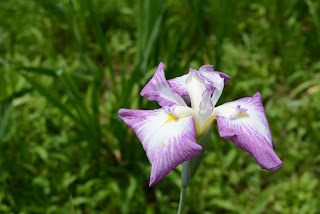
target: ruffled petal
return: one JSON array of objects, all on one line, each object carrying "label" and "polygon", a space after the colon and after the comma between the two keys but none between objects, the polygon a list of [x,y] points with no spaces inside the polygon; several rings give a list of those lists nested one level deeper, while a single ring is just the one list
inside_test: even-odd
[{"label": "ruffled petal", "polygon": [[168,79],[169,84],[173,91],[180,95],[181,96],[183,96],[184,101],[188,104],[190,103],[189,94],[186,83],[186,81],[190,75],[190,73],[194,73],[197,72],[197,75],[200,79],[204,80],[205,84],[205,88],[211,88],[211,90],[215,92],[214,93],[211,99],[214,106],[217,102],[223,90],[224,86],[224,84],[230,80],[229,76],[221,72],[215,71],[212,65],[204,65],[200,67],[199,71],[198,73],[197,70],[191,68],[188,74],[169,80]]},{"label": "ruffled petal", "polygon": [[227,74],[221,73],[223,72],[214,71],[214,69],[213,65],[204,65],[200,67],[199,70],[199,71],[203,72],[214,73],[218,74],[222,79],[223,77],[224,83],[227,83],[230,79],[230,78]]},{"label": "ruffled petal", "polygon": [[165,106],[182,105],[186,105],[186,104],[181,96],[173,91],[166,79],[165,77],[164,68],[164,64],[161,62],[158,67],[155,74],[147,84],[142,90],[140,93],[140,95],[146,98],[151,101],[156,101],[158,102],[160,106]]},{"label": "ruffled petal", "polygon": [[152,165],[149,187],[153,185],[168,174],[172,170],[185,161],[190,159],[200,154],[202,149],[196,140],[196,131],[194,121],[192,117],[187,117],[175,118],[172,114],[174,107],[164,107],[164,108],[153,110],[140,110],[120,109],[118,115],[135,133],[141,142],[149,160]]},{"label": "ruffled petal", "polygon": [[207,89],[209,86],[213,91],[215,88],[215,92],[213,97],[212,95],[212,101],[214,104],[215,105],[220,97],[222,93],[224,87],[224,83],[226,83],[230,78],[229,76],[220,72],[214,71],[213,66],[211,65],[204,65],[200,67],[199,71],[200,75],[204,78],[206,85]]},{"label": "ruffled petal", "polygon": [[274,143],[261,99],[260,93],[259,92],[251,97],[246,97],[232,102],[226,103],[215,108],[213,114],[217,116],[217,121],[219,133],[222,138],[233,141],[237,146],[253,155],[262,169],[270,170],[273,173],[279,169],[282,165],[281,161],[274,151],[275,146]]}]

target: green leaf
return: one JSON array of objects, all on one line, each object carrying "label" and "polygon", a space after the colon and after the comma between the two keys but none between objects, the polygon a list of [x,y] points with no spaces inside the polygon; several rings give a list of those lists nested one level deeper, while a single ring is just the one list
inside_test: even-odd
[{"label": "green leaf", "polygon": [[56,77],[56,72],[53,70],[45,68],[35,67],[17,67],[16,70],[22,70],[33,73],[45,75],[53,77]]}]

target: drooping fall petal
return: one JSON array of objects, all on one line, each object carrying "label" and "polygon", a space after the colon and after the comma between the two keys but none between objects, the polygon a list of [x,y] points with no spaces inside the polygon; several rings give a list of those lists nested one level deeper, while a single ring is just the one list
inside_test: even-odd
[{"label": "drooping fall petal", "polygon": [[262,169],[267,169],[274,173],[276,171],[282,166],[282,162],[273,150],[275,148],[274,143],[261,99],[260,93],[259,92],[251,97],[247,97],[231,102],[229,102],[215,108],[214,113],[217,117],[217,121],[219,133],[222,138],[233,141],[237,146],[253,155]]},{"label": "drooping fall petal", "polygon": [[196,137],[196,131],[194,121],[192,117],[175,118],[172,113],[174,107],[164,107],[164,108],[153,110],[140,110],[120,109],[118,115],[135,133],[141,142],[149,160],[152,165],[149,186],[153,185],[168,174],[172,170],[185,161],[190,159],[200,154],[202,149],[200,145],[197,144]]}]

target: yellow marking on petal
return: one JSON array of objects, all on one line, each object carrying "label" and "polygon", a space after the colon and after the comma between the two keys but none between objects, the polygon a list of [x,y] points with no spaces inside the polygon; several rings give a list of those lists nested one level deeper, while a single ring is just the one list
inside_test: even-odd
[{"label": "yellow marking on petal", "polygon": [[237,117],[247,117],[249,116],[244,113],[242,113],[236,116]]},{"label": "yellow marking on petal", "polygon": [[170,123],[178,120],[181,118],[176,119],[173,115],[174,114],[169,114],[168,118],[167,119],[163,124],[162,126],[168,123]]},{"label": "yellow marking on petal", "polygon": [[173,115],[174,114],[170,114],[168,117],[168,119],[166,120],[164,124],[175,121],[176,121],[180,118],[176,119]]},{"label": "yellow marking on petal", "polygon": [[163,146],[165,146],[165,143],[160,144]]}]

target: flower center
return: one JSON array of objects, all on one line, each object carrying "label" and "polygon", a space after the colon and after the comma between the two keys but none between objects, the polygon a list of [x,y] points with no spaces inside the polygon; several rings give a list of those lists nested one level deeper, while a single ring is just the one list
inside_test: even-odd
[{"label": "flower center", "polygon": [[212,93],[211,91],[206,91],[204,80],[198,76],[197,71],[191,71],[189,76],[186,81],[187,89],[190,97],[191,103],[191,108],[187,106],[176,106],[173,112],[174,117],[179,118],[177,117],[193,116],[197,134],[198,137],[202,135],[209,126],[216,118],[216,116],[212,115],[213,109],[213,105],[211,101],[211,97]]}]

